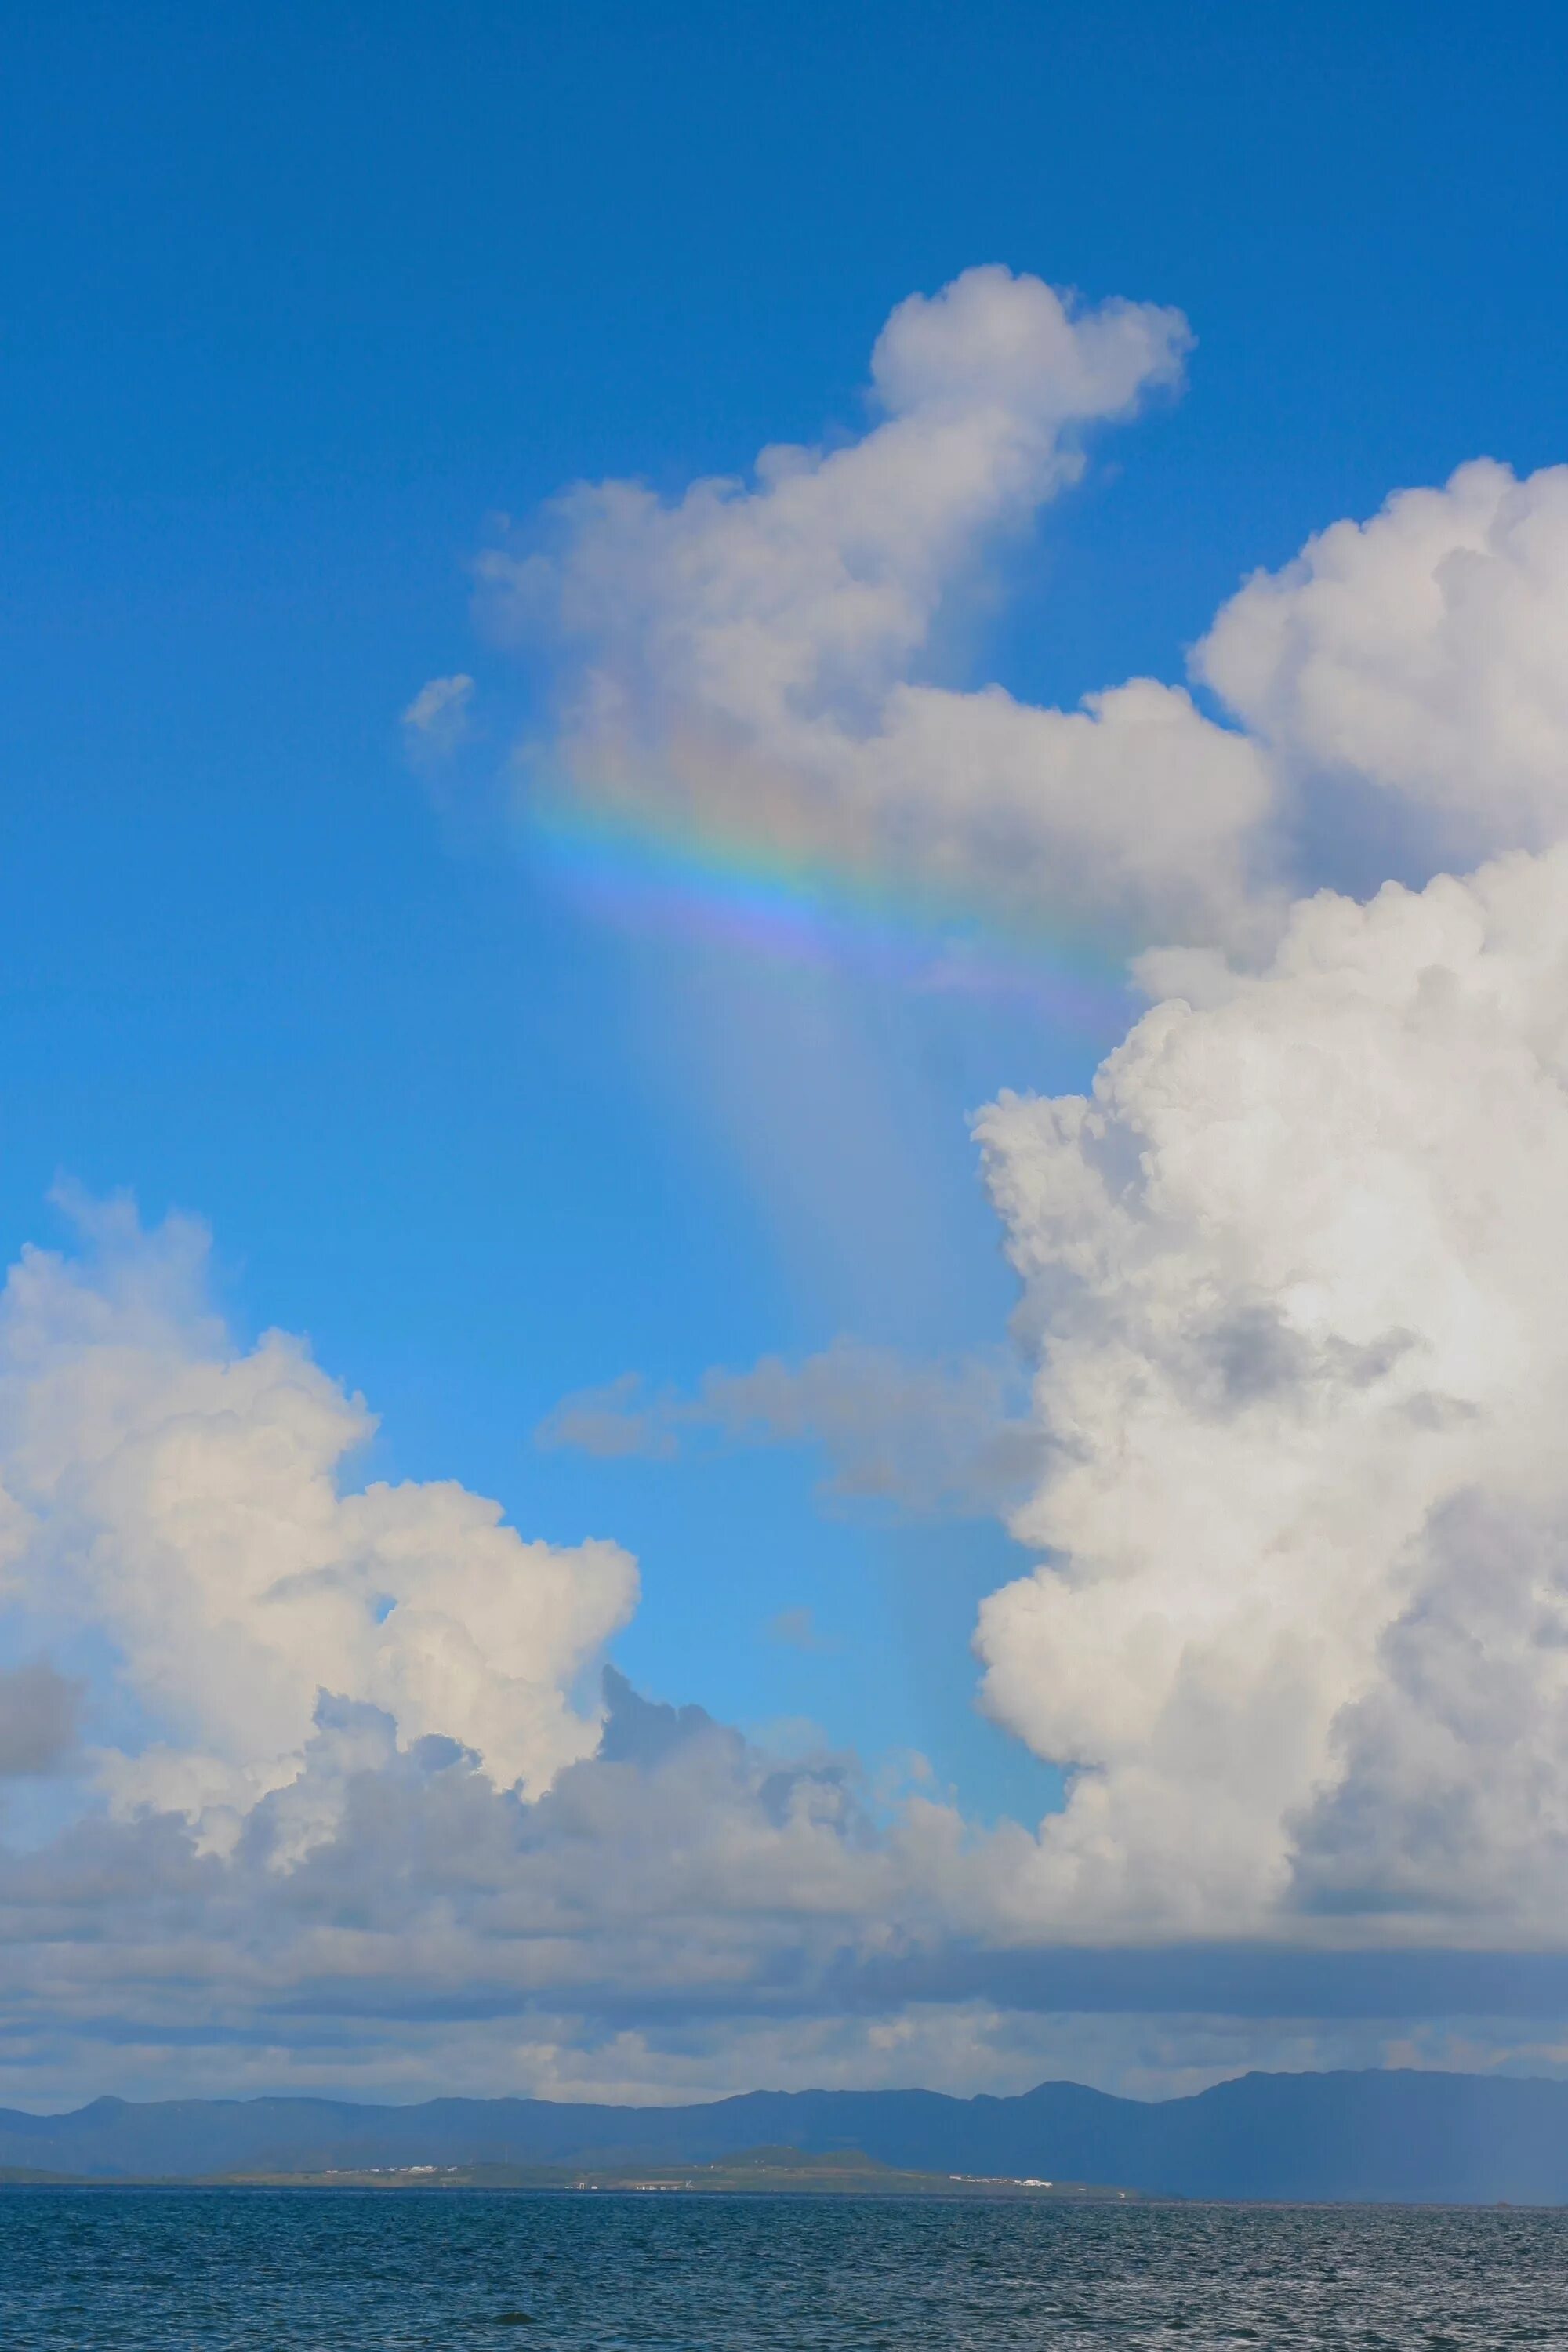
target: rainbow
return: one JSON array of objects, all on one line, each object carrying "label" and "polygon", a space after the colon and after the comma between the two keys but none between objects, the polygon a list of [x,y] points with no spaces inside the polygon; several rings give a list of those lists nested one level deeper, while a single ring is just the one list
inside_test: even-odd
[{"label": "rainbow", "polygon": [[1015,1002],[1088,1037],[1119,1036],[1126,1032],[1131,1002],[1123,963],[1103,946],[1039,929],[789,856],[764,842],[692,828],[648,812],[554,792],[531,796],[523,823],[523,845],[531,865],[552,887],[591,918],[643,938],[685,940],[805,970],[853,971],[918,992]]}]

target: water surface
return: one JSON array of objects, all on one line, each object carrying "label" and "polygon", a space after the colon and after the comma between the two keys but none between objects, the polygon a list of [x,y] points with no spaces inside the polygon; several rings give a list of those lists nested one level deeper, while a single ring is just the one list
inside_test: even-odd
[{"label": "water surface", "polygon": [[1370,2352],[1568,2345],[1568,2212],[1366,2208],[1073,2207],[894,2200],[534,2194],[478,2191],[0,2189],[0,2346],[9,2352],[999,2352],[999,2347],[1344,2347]]}]

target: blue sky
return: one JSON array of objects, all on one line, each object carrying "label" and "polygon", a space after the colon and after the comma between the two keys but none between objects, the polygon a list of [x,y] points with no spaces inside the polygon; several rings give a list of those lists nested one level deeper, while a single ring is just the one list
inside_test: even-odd
[{"label": "blue sky", "polygon": [[[935,1607],[955,1677],[969,1680],[927,1568],[911,1624],[898,1538],[820,1524],[808,1465],[746,1463],[683,1475],[538,1460],[529,1433],[559,1393],[630,1368],[675,1379],[843,1330],[939,1349],[994,1336],[1008,1296],[961,1119],[999,1083],[1082,1084],[1094,1059],[1080,1037],[974,1032],[930,1045],[938,1069],[908,1108],[919,1207],[954,1273],[914,1309],[860,1296],[830,1232],[791,1261],[743,1170],[718,1160],[648,1050],[638,1015],[662,975],[545,898],[491,831],[436,814],[400,757],[395,716],[426,676],[478,665],[467,568],[494,510],[524,514],[575,477],[639,475],[666,489],[858,414],[867,347],[892,301],[993,257],[1082,289],[1179,303],[1199,334],[1188,396],[1107,448],[1104,472],[1054,517],[991,648],[990,670],[1028,694],[1064,699],[1139,669],[1171,677],[1216,604],[1252,565],[1283,560],[1315,525],[1485,449],[1526,468],[1555,455],[1568,313],[1550,298],[1568,230],[1552,204],[1564,53],[1550,12],[1519,12],[1503,29],[1425,10],[690,9],[327,8],[60,10],[13,22],[4,135],[7,794],[5,1234],[14,1255],[57,1171],[209,1219],[244,1323],[297,1328],[381,1412],[387,1463],[474,1482],[548,1533],[617,1532],[645,1558],[650,1598],[623,1654],[660,1690],[756,1715],[805,1712],[863,1738],[867,1685],[760,1642],[776,1606],[834,1602],[850,1641],[878,1648],[875,1738],[932,1745],[983,1785],[1010,1765],[897,1654]],[[996,1542],[970,1528],[947,1538],[964,1609],[996,1573]]]},{"label": "blue sky", "polygon": [[[975,1708],[977,1607],[1032,1559],[983,1507],[934,1515],[824,1498],[818,1445],[716,1445],[671,1461],[540,1448],[533,1432],[561,1399],[629,1374],[688,1394],[711,1367],[807,1358],[844,1337],[920,1361],[1002,1351],[1016,1293],[966,1122],[998,1089],[1079,1090],[1121,1027],[1022,999],[936,997],[830,956],[823,969],[608,920],[563,887],[507,796],[513,745],[555,739],[559,667],[501,641],[474,565],[571,481],[639,478],[668,500],[780,439],[836,446],[866,432],[868,353],[894,305],[988,262],[1103,299],[1176,306],[1195,334],[1182,391],[1090,439],[1087,472],[1003,551],[940,674],[1064,708],[1118,679],[1182,680],[1187,652],[1249,572],[1285,565],[1314,530],[1485,455],[1525,476],[1566,456],[1568,223],[1562,169],[1568,40],[1558,11],[1198,5],[526,6],[91,7],[9,11],[0,111],[0,519],[5,553],[0,1228],[6,1260],[66,1231],[46,1196],[59,1177],[211,1225],[218,1298],[245,1338],[279,1326],[382,1417],[351,1478],[459,1480],[552,1545],[613,1537],[639,1559],[643,1600],[609,1653],[640,1689],[786,1744],[796,1718],[868,1759],[918,1748],[973,1822],[1034,1822],[1061,1785],[1054,1766]],[[476,679],[469,736],[451,762],[410,759],[398,718],[427,678]],[[1374,886],[1387,844],[1367,815],[1321,818],[1317,879]],[[807,1609],[815,1646],[768,1632]]]}]

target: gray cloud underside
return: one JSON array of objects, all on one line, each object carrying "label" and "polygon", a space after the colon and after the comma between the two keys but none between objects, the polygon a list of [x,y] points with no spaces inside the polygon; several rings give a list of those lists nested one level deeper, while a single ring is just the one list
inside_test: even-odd
[{"label": "gray cloud underside", "polygon": [[0,1778],[38,1775],[55,1772],[68,1761],[76,1747],[85,1692],[83,1683],[59,1675],[47,1660],[37,1659],[11,1670],[0,1670]]},{"label": "gray cloud underside", "polygon": [[[695,2032],[726,2087],[764,2050],[775,2068],[827,2061],[866,2079],[940,2066],[934,2018],[962,2010],[998,2081],[1021,2078],[1047,2045],[1020,2019],[1102,2016],[1175,2021],[1162,2076],[1144,2049],[1144,2074],[1172,2084],[1221,2028],[1232,2056],[1277,2048],[1293,2019],[1339,2020],[1358,2050],[1421,2017],[1518,2021],[1551,2014],[1568,1996],[1568,1958],[1553,1954],[1298,1950],[1208,1943],[1142,1949],[984,1949],[969,1927],[1009,1853],[979,1844],[955,1876],[949,1823],[933,1818],[930,1840],[874,1824],[844,1759],[782,1767],[696,1710],[656,1707],[615,1684],[602,1758],[571,1766],[539,1801],[497,1790],[463,1751],[430,1739],[404,1753],[366,1710],[325,1705],[307,1772],[335,1783],[336,1832],[289,1869],[287,1794],[263,1801],[232,1855],[202,1854],[177,1817],[82,1822],[45,1850],[0,1864],[0,2067],[7,2080],[61,2079],[51,2053],[65,2041],[121,2050],[132,2074],[144,2050],[186,2051],[196,2081],[212,2053],[292,2051],[290,2067],[365,2081],[437,2080],[481,2042],[512,2084],[550,2085],[560,2062],[536,2046],[556,2033],[654,2084],[689,2073]],[[1128,2044],[1084,2030],[1080,2061],[1118,2081]]]}]

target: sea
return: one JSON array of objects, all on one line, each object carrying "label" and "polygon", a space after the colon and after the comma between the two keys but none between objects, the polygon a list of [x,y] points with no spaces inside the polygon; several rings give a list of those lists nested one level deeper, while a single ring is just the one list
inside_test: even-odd
[{"label": "sea", "polygon": [[994,2352],[994,2347],[1342,2347],[1367,2352],[1568,2345],[1568,2210],[1340,2207],[1111,2206],[868,2198],[327,2189],[0,2189],[0,2347],[8,2352]]}]

